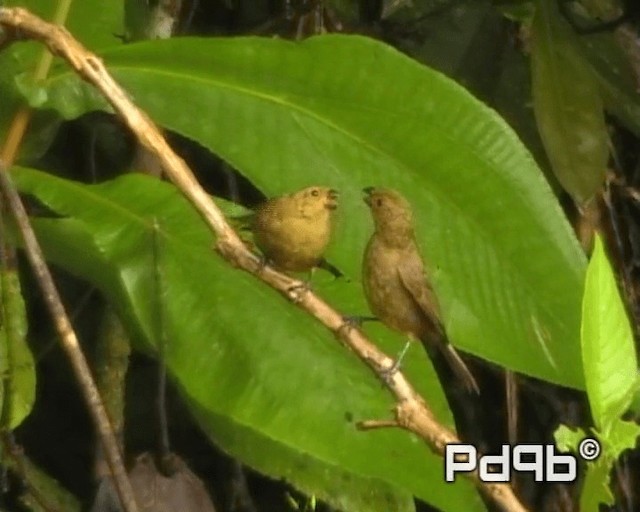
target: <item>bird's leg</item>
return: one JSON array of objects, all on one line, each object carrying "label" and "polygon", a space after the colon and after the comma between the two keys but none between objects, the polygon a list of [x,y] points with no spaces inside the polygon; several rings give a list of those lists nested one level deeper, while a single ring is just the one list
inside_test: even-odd
[{"label": "bird's leg", "polygon": [[262,273],[264,269],[268,266],[272,266],[272,261],[269,260],[264,254],[260,253],[255,253],[255,254],[258,259],[258,264],[256,273],[258,274]]},{"label": "bird's leg", "polygon": [[[323,257],[318,264],[317,267],[322,269],[332,274],[335,279],[343,278],[344,274],[336,267],[329,262]],[[349,278],[345,280],[350,281]]]},{"label": "bird's leg", "polygon": [[297,292],[297,293],[309,291],[312,289],[311,282],[316,269],[316,267],[312,267],[309,271],[307,278],[305,280],[301,280],[299,284],[296,284],[290,287],[288,290],[291,293]]},{"label": "bird's leg", "polygon": [[386,370],[383,370],[383,376],[386,381],[390,380],[400,368],[403,360],[413,340],[409,339],[405,344],[403,348],[399,353],[392,367]]},{"label": "bird's leg", "polygon": [[311,282],[316,271],[318,267],[314,266],[309,271],[308,278],[306,282],[307,288],[310,289],[311,287]]},{"label": "bird's leg", "polygon": [[346,315],[342,317],[343,322],[339,327],[336,332],[340,335],[345,335],[353,329],[356,328],[360,328],[365,321],[379,321],[378,317],[353,315],[354,316]]},{"label": "bird's leg", "polygon": [[312,290],[311,283],[312,278],[315,271],[316,267],[312,267],[309,272],[307,279],[291,286],[287,289],[287,293],[288,293],[292,301],[297,304],[301,301],[303,294],[308,292]]},{"label": "bird's leg", "polygon": [[355,315],[344,315],[342,319],[346,327],[353,328],[357,327],[361,327],[365,322],[370,321],[380,321],[379,318],[371,316]]}]

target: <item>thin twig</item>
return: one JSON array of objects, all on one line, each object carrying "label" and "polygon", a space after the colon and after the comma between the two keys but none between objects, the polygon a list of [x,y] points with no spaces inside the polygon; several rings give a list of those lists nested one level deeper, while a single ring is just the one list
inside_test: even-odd
[{"label": "thin twig", "polygon": [[30,223],[27,213],[4,165],[0,159],[0,189],[9,206],[10,211],[16,222],[22,237],[25,251],[41,289],[46,303],[67,355],[70,360],[97,430],[109,464],[123,508],[127,512],[138,512],[133,491],[125,470],[117,441],[88,365],[66,312]]},{"label": "thin twig", "polygon": [[364,420],[357,423],[357,427],[362,430],[370,430],[386,428],[397,428],[401,426],[397,420],[389,419],[385,420]]},{"label": "thin twig", "polygon": [[169,429],[166,400],[167,388],[166,350],[168,342],[164,325],[164,320],[163,279],[161,259],[162,255],[159,235],[160,229],[158,221],[154,217],[152,233],[152,249],[154,269],[154,294],[155,343],[158,348],[157,355],[157,393],[156,402],[159,437],[158,454],[163,473],[167,468],[163,466],[169,459],[171,452],[170,448]]},{"label": "thin twig", "polygon": [[[370,367],[396,397],[395,415],[399,426],[422,437],[434,452],[443,455],[446,444],[461,442],[453,432],[438,422],[423,399],[412,387],[400,371],[390,378],[386,372],[393,364],[393,360],[383,353],[357,329],[345,327],[342,315],[308,289],[300,294],[291,291],[303,289],[302,283],[263,264],[242,242],[226,221],[223,215],[211,198],[202,188],[183,160],[172,151],[157,128],[147,115],[136,107],[118,84],[110,76],[99,58],[89,52],[63,28],[46,23],[23,9],[0,8],[0,25],[16,28],[25,36],[42,41],[55,54],[67,60],[81,77],[99,89],[115,110],[123,119],[142,145],[157,156],[167,176],[190,201],[217,237],[217,251],[233,265],[256,276],[313,316],[340,338]],[[471,473],[471,478],[481,491],[504,511],[526,511],[525,507],[520,503],[509,484],[480,482],[477,473]]]}]

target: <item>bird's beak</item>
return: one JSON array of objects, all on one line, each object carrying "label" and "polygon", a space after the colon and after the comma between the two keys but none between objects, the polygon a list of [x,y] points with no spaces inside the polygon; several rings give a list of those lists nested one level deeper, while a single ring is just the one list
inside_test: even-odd
[{"label": "bird's beak", "polygon": [[364,195],[363,200],[368,206],[371,206],[371,195],[374,191],[374,187],[367,187],[363,189],[363,191]]},{"label": "bird's beak", "polygon": [[333,210],[337,208],[338,204],[339,193],[337,190],[333,189],[329,189],[327,193],[327,200],[326,207],[329,209]]}]

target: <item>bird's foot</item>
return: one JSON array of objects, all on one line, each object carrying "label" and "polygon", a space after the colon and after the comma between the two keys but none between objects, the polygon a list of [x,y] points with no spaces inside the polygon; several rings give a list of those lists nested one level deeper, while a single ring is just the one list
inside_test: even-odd
[{"label": "bird's foot", "polygon": [[345,277],[343,273],[335,266],[328,262],[326,259],[322,258],[316,267],[324,270],[328,272],[333,276],[335,280],[343,278],[348,282],[350,282],[350,279]]},{"label": "bird's foot", "polygon": [[386,368],[381,370],[380,374],[382,378],[386,384],[390,384],[391,381],[395,375],[401,368],[401,360],[399,357],[392,365],[390,368]]},{"label": "bird's foot", "polygon": [[380,321],[377,317],[370,316],[356,315],[346,315],[341,318],[345,324],[351,328],[360,327],[366,322],[371,321]]},{"label": "bird's foot", "polygon": [[407,341],[402,349],[399,353],[395,361],[391,367],[387,369],[383,369],[381,373],[383,380],[388,384],[398,371],[400,370],[402,362],[411,344],[411,341]]},{"label": "bird's foot", "polygon": [[360,328],[365,321],[376,321],[379,319],[375,317],[366,316],[352,315],[345,315],[341,317],[343,322],[337,330],[338,333],[344,335],[348,334],[352,329]]},{"label": "bird's foot", "polygon": [[309,281],[301,281],[287,288],[287,294],[292,302],[296,304],[302,301],[303,296],[307,293],[311,291],[311,285]]},{"label": "bird's foot", "polygon": [[256,256],[258,259],[257,268],[257,272],[258,274],[264,271],[264,270],[267,266],[271,266],[271,262],[270,261],[265,255],[257,253]]}]

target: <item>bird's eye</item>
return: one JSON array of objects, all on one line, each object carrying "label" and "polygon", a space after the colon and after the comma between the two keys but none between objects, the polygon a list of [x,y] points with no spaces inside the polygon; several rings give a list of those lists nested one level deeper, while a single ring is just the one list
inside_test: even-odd
[{"label": "bird's eye", "polygon": [[320,193],[318,189],[314,189],[311,191],[311,195],[314,197],[318,197]]},{"label": "bird's eye", "polygon": [[381,207],[383,203],[383,200],[381,198],[377,198],[375,202],[375,203],[377,207]]}]

